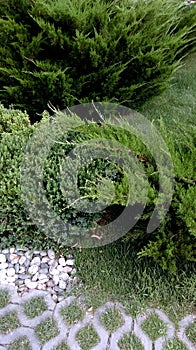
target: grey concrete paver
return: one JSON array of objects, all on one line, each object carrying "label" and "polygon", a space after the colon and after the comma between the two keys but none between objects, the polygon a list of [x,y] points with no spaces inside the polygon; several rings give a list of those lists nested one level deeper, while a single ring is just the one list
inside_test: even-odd
[{"label": "grey concrete paver", "polygon": [[[144,350],[164,350],[166,342],[176,337],[186,346],[188,350],[196,350],[195,344],[191,343],[186,334],[186,328],[196,320],[196,316],[192,315],[188,315],[181,320],[176,330],[174,325],[163,311],[156,309],[147,309],[144,314],[140,314],[137,318],[133,319],[130,315],[127,315],[122,305],[116,302],[107,302],[93,312],[86,309],[84,296],[78,298],[71,296],[66,298],[58,304],[54,302],[49,292],[45,291],[34,291],[24,294],[22,297],[18,295],[14,286],[0,285],[0,290],[4,289],[7,290],[10,296],[10,301],[8,305],[0,310],[0,318],[14,312],[16,313],[20,324],[18,328],[5,334],[0,333],[0,350],[7,350],[10,344],[14,341],[22,337],[26,337],[30,342],[32,350],[53,350],[63,342],[67,343],[71,350],[82,350],[81,346],[76,340],[78,332],[87,325],[91,325],[97,333],[100,339],[99,343],[89,350],[120,350],[119,341],[127,334],[132,334],[137,337],[143,346]],[[157,314],[162,321],[167,325],[167,331],[165,336],[160,337],[153,342],[147,334],[142,330],[142,323],[153,313]],[[58,335],[52,338],[42,345],[35,332],[35,328],[42,322],[48,318],[52,318],[56,325],[59,332]],[[71,326],[67,325],[61,314],[61,310],[67,308],[77,300],[80,304],[83,303],[83,308],[85,315],[82,320]],[[101,321],[101,315],[108,310],[115,308],[121,315],[123,324],[117,329],[110,334]],[[24,304],[29,301],[39,297],[43,298],[47,306],[47,310],[40,315],[33,318],[27,317],[24,312]]]}]

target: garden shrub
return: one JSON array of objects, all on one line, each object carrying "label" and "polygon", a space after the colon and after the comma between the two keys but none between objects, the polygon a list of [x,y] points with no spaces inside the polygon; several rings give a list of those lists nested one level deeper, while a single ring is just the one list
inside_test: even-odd
[{"label": "garden shrub", "polygon": [[[82,142],[105,138],[119,141],[122,145],[131,149],[143,167],[148,181],[148,197],[145,210],[134,228],[124,236],[123,240],[138,242],[140,249],[139,257],[146,256],[151,257],[159,263],[163,268],[167,268],[176,274],[179,261],[186,260],[195,261],[195,255],[194,248],[196,232],[195,223],[195,200],[196,196],[195,189],[194,161],[195,157],[195,127],[177,123],[173,131],[168,131],[162,120],[157,121],[157,125],[170,151],[174,165],[175,183],[173,198],[170,208],[162,224],[153,233],[147,234],[146,229],[154,208],[159,189],[156,165],[150,152],[142,142],[133,135],[119,128],[105,124],[100,125],[92,122],[84,123],[80,119],[75,119],[72,128],[74,115],[64,115],[64,122],[69,126],[67,134],[57,137],[45,160],[43,175],[43,184],[47,199],[53,211],[57,213],[62,220],[74,224],[77,228],[76,234],[80,234],[81,227],[94,227],[95,221],[99,226],[103,226],[112,221],[129,203],[126,198],[127,190],[127,182],[125,174],[120,167],[107,159],[93,159],[79,170],[77,182],[81,196],[86,196],[90,199],[104,199],[108,204],[108,208],[102,211],[89,214],[73,208],[67,201],[59,185],[59,177],[61,164],[70,150]],[[55,124],[55,118],[51,118],[46,112],[40,123],[30,125],[28,115],[17,110],[7,109],[0,105],[1,146],[0,151],[1,165],[0,174],[2,183],[1,188],[0,236],[2,245],[16,244],[57,247],[61,249],[65,248],[66,241],[61,240],[61,235],[57,232],[59,239],[52,240],[32,223],[21,198],[20,185],[20,167],[26,145],[29,138],[39,125],[44,125],[47,120]],[[72,180],[73,168],[67,169],[66,176],[70,177],[68,187],[72,188],[73,184]],[[108,180],[114,185],[115,195],[111,200]],[[99,191],[98,184],[101,177],[102,182],[104,191]],[[32,176],[31,182],[36,184],[36,176]],[[137,197],[132,196],[131,200],[137,204]]]},{"label": "garden shrub", "polygon": [[195,15],[193,6],[188,9],[178,0],[139,0],[135,1],[127,0],[103,0],[99,1],[85,0],[13,0],[11,6],[9,0],[0,2],[0,21],[1,27],[0,38],[1,42],[0,51],[0,99],[7,108],[11,103],[27,111],[33,121],[40,119],[40,113],[46,109],[49,102],[61,109],[80,103],[95,101],[109,101],[122,104],[135,109],[152,96],[158,94],[164,90],[171,75],[180,64],[182,56],[192,50],[195,40]]}]

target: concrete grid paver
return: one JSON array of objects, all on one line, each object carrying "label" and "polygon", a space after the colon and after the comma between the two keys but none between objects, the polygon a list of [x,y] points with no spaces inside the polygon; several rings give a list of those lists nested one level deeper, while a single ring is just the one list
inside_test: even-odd
[{"label": "concrete grid paver", "polygon": [[[85,315],[83,319],[70,327],[67,325],[61,314],[61,310],[66,308],[77,300],[81,303],[82,298],[73,296],[68,297],[58,304],[54,302],[49,292],[45,291],[34,291],[24,294],[22,297],[17,295],[15,286],[1,285],[0,290],[6,289],[10,296],[10,303],[5,307],[0,310],[0,318],[12,312],[16,312],[20,325],[17,329],[6,334],[0,334],[0,350],[7,350],[9,345],[14,341],[22,337],[26,337],[29,341],[33,350],[53,350],[63,342],[67,343],[71,350],[82,350],[76,339],[78,332],[84,327],[91,324],[97,333],[100,339],[99,343],[89,350],[120,350],[118,343],[126,334],[133,334],[140,341],[143,346],[144,350],[163,350],[167,341],[177,338],[186,346],[188,350],[196,350],[195,344],[191,343],[186,334],[186,328],[196,320],[196,315],[189,315],[185,317],[179,322],[177,331],[174,325],[163,311],[156,309],[147,309],[144,314],[140,314],[137,318],[133,319],[130,315],[126,315],[124,308],[119,302],[108,302],[95,310],[90,312],[85,309]],[[153,342],[147,334],[142,330],[142,323],[153,313],[157,314],[160,319],[167,325],[167,334],[157,339]],[[56,324],[59,331],[57,336],[52,338],[42,345],[35,333],[35,328],[42,322],[51,317]],[[102,314],[114,307],[122,315],[123,324],[116,330],[110,334],[108,330],[103,325],[101,321]],[[47,310],[40,315],[33,318],[27,317],[24,312],[24,304],[29,301],[39,297],[43,298],[47,306]],[[82,300],[85,301],[85,296]]]}]

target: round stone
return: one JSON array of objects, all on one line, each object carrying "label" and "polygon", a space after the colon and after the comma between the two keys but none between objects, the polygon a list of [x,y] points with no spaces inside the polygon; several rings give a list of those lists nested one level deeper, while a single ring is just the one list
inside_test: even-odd
[{"label": "round stone", "polygon": [[69,275],[66,273],[62,273],[60,276],[60,277],[63,281],[67,281],[69,279]]},{"label": "round stone", "polygon": [[75,265],[74,264],[74,260],[69,259],[67,260],[66,261],[66,265],[71,266]]},{"label": "round stone", "polygon": [[67,273],[71,273],[73,269],[71,269],[73,268],[69,266],[65,266],[63,269],[63,272]]},{"label": "round stone", "polygon": [[61,272],[64,270],[63,266],[62,265],[58,265],[57,268],[58,271]]},{"label": "round stone", "polygon": [[62,280],[60,280],[59,283],[59,288],[65,290],[66,288],[66,283]]},{"label": "round stone", "polygon": [[43,282],[41,283],[44,283],[48,281],[49,279],[49,277],[45,274],[40,274],[38,277],[39,280]]},{"label": "round stone", "polygon": [[52,266],[50,266],[49,271],[50,274],[53,275],[58,275],[59,273],[59,271]]},{"label": "round stone", "polygon": [[57,285],[58,285],[59,281],[59,275],[54,275],[53,278],[54,284]]},{"label": "round stone", "polygon": [[59,258],[59,264],[64,267],[66,264],[66,262],[64,258],[62,257],[63,258]]},{"label": "round stone", "polygon": [[52,294],[54,295],[52,297],[55,302],[57,302],[58,298],[56,294]]},{"label": "round stone", "polygon": [[7,276],[11,276],[10,277],[15,275],[15,269],[13,268],[9,268],[5,271],[7,272]]},{"label": "round stone", "polygon": [[0,254],[0,263],[6,263],[6,256],[4,254]]},{"label": "round stone", "polygon": [[53,280],[51,278],[47,283],[48,288],[53,288],[55,284]]},{"label": "round stone", "polygon": [[23,265],[26,260],[26,257],[25,256],[21,256],[19,260],[19,264],[22,265]]},{"label": "round stone", "polygon": [[15,248],[10,248],[10,254],[13,254],[15,252]]},{"label": "round stone", "polygon": [[23,265],[24,265],[24,267],[28,268],[30,265],[30,261],[27,257],[26,259]]},{"label": "round stone", "polygon": [[3,270],[8,268],[8,263],[1,263],[0,266],[0,270]]},{"label": "round stone", "polygon": [[20,258],[17,254],[11,253],[9,257],[10,262],[13,264],[19,263],[18,262]]},{"label": "round stone", "polygon": [[58,297],[58,302],[60,302],[64,300],[65,299],[64,296],[60,295]]},{"label": "round stone", "polygon": [[20,265],[18,263],[14,265],[15,271],[17,273],[18,273],[20,269]]},{"label": "round stone", "polygon": [[34,265],[36,264],[32,265],[31,265],[28,270],[28,271],[31,275],[35,275],[38,271],[39,268],[38,265]]},{"label": "round stone", "polygon": [[36,282],[31,281],[27,279],[26,281],[25,279],[25,283],[26,285],[29,289],[36,289],[38,285],[38,283]]},{"label": "round stone", "polygon": [[6,254],[4,255],[9,254],[9,249],[5,248],[7,249],[3,249],[2,252],[2,254]]},{"label": "round stone", "polygon": [[50,260],[48,256],[46,256],[42,258],[41,262],[44,264],[49,262]]},{"label": "round stone", "polygon": [[41,261],[40,257],[37,257],[37,256],[33,258],[31,262],[31,265],[35,265],[40,266]]},{"label": "round stone", "polygon": [[39,273],[38,272],[34,274],[31,279],[33,281],[37,281],[39,276]]},{"label": "round stone", "polygon": [[49,249],[47,253],[49,258],[51,259],[55,259],[55,252],[53,250]]},{"label": "round stone", "polygon": [[25,267],[23,266],[18,265],[20,266],[19,273],[25,273]]},{"label": "round stone", "polygon": [[48,268],[43,268],[39,270],[39,273],[42,274],[47,274],[48,272]]}]

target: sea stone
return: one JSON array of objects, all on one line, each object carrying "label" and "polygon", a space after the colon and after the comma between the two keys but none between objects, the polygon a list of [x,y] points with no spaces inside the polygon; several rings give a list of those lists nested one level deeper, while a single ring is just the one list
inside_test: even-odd
[{"label": "sea stone", "polygon": [[0,263],[6,263],[6,256],[4,254],[0,254]]},{"label": "sea stone", "polygon": [[60,276],[60,277],[63,281],[67,281],[69,279],[69,275],[66,273],[62,273]]},{"label": "sea stone", "polygon": [[3,270],[8,268],[8,263],[1,263],[0,266],[0,270]]},{"label": "sea stone", "polygon": [[31,265],[35,265],[40,266],[41,261],[40,257],[37,257],[37,256],[33,258],[31,262]]},{"label": "sea stone", "polygon": [[62,257],[63,258],[59,258],[59,264],[64,267],[66,264],[66,262],[64,258]]},{"label": "sea stone", "polygon": [[58,275],[59,273],[59,271],[55,268],[52,266],[50,266],[49,271],[50,274],[53,275]]},{"label": "sea stone", "polygon": [[74,260],[69,259],[67,260],[66,261],[66,265],[71,266],[75,265],[74,264]]},{"label": "sea stone", "polygon": [[36,289],[38,285],[38,283],[34,281],[31,281],[27,279],[26,281],[25,279],[25,282],[26,286],[30,289]]},{"label": "sea stone", "polygon": [[6,272],[7,272],[7,276],[11,276],[10,277],[15,275],[15,269],[13,268],[8,268]]},{"label": "sea stone", "polygon": [[71,273],[73,269],[71,269],[73,268],[69,266],[65,266],[63,269],[63,272],[67,273]]},{"label": "sea stone", "polygon": [[19,260],[19,264],[22,265],[23,265],[26,260],[26,257],[25,256],[21,256]]},{"label": "sea stone", "polygon": [[33,281],[37,281],[39,276],[39,273],[38,272],[34,274],[31,279]]},{"label": "sea stone", "polygon": [[59,283],[59,288],[65,290],[66,288],[66,283],[62,280],[60,280]]},{"label": "sea stone", "polygon": [[54,275],[53,278],[54,284],[57,285],[58,285],[59,281],[59,275]]},{"label": "sea stone", "polygon": [[38,271],[39,268],[38,265],[34,264],[35,265],[31,265],[28,270],[28,271],[31,275],[35,275]]},{"label": "sea stone", "polygon": [[55,259],[55,252],[53,250],[49,249],[47,253],[49,258],[52,260],[53,259]]}]

